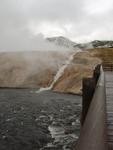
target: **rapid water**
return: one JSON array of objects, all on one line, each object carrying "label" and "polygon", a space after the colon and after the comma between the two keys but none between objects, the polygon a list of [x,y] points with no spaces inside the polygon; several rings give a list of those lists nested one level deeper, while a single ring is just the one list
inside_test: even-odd
[{"label": "rapid water", "polygon": [[[54,85],[59,79],[63,74],[65,70],[72,61],[74,56],[78,51],[76,53],[74,52],[73,51],[72,55],[70,55],[69,59],[65,61],[67,62],[63,63],[65,64],[61,66],[54,77],[53,81],[49,87],[43,88],[43,87],[39,89],[36,93],[41,93],[39,92],[47,91],[52,89]],[[80,51],[80,50],[79,49],[79,51]]]}]

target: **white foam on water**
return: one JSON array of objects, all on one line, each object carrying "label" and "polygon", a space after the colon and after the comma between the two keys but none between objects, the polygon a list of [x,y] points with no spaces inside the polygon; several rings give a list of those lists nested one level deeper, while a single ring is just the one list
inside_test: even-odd
[{"label": "white foam on water", "polygon": [[67,62],[63,63],[65,64],[61,66],[54,77],[53,81],[49,87],[43,88],[44,87],[40,88],[37,92],[36,90],[36,93],[44,92],[42,91],[47,91],[52,89],[54,85],[59,79],[63,74],[65,70],[72,61],[75,54],[80,51],[81,50],[77,50],[76,53],[74,52],[73,51],[72,55],[70,55],[69,59],[65,61]]}]

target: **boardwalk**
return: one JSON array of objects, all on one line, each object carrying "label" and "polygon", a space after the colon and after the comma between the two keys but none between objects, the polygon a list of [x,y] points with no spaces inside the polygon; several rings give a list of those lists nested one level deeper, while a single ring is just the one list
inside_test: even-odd
[{"label": "boardwalk", "polygon": [[109,150],[113,150],[113,72],[105,72],[105,76],[106,86],[106,96],[107,110],[107,132],[108,138],[107,138],[109,146]]}]

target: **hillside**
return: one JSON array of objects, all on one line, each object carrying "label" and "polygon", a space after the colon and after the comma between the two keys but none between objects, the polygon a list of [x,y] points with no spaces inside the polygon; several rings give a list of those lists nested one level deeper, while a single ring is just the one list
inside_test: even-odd
[{"label": "hillside", "polygon": [[74,42],[67,38],[62,36],[57,36],[59,37],[54,37],[46,38],[46,40],[52,43],[53,43],[58,46],[67,48],[72,49],[74,49],[74,47],[77,43]]},{"label": "hillside", "polygon": [[97,48],[93,49],[90,49],[88,50],[92,55],[101,59],[103,63],[105,62],[109,62],[113,63],[113,48]]},{"label": "hillside", "polygon": [[69,39],[65,37],[59,36],[55,37],[46,38],[47,41],[54,43],[54,44],[59,46],[64,47],[71,49],[74,49],[72,50],[77,49],[82,49],[83,50],[95,48],[112,48],[113,46],[113,41],[109,41],[105,40],[107,41],[95,40],[90,42],[84,43],[77,43],[73,41],[72,41]]},{"label": "hillside", "polygon": [[61,66],[64,62],[66,58],[67,60],[68,54],[69,53],[59,52],[42,52],[39,51],[35,52],[16,52],[4,53],[0,53],[0,87],[20,87],[25,88],[23,87],[32,88],[37,88],[49,86],[53,79],[53,78],[57,71],[60,65]]},{"label": "hillside", "polygon": [[100,58],[102,61],[103,69],[106,71],[110,69],[113,70],[113,48],[100,48],[98,49],[91,49],[89,50],[90,52],[91,53],[96,57]]},{"label": "hillside", "polygon": [[[6,87],[27,88],[33,88],[48,87],[52,82],[54,77],[58,70],[59,67],[63,65],[68,58],[69,57],[69,53],[48,52],[19,52],[17,53],[1,53],[0,56],[0,87]],[[53,90],[58,92],[69,93],[81,94],[81,88],[82,78],[87,76],[91,76],[92,75],[92,71],[95,65],[101,62],[100,61],[100,60],[94,57],[88,52],[80,52],[75,55],[73,60],[70,65],[66,68],[63,74],[54,86]]]},{"label": "hillside", "polygon": [[82,79],[85,77],[91,77],[93,72],[93,70],[96,65],[101,63],[101,60],[99,58],[95,57],[89,52],[85,51],[86,52],[80,52],[75,55],[73,60],[71,64],[68,66],[63,75],[56,84],[54,88],[54,91],[66,93],[80,94],[81,96],[82,92]]},{"label": "hillside", "polygon": [[100,63],[104,64],[103,65],[104,68],[106,64],[113,64],[113,48],[95,48],[82,52],[80,52],[76,54],[72,63],[65,71],[63,75],[60,79],[59,81],[54,88],[55,91],[59,91],[69,93],[82,94],[81,87],[82,89],[82,78],[85,77],[92,76],[92,70],[93,70],[95,65]]},{"label": "hillside", "polygon": [[[41,87],[47,87],[52,83],[53,79],[56,74],[58,70],[65,62],[69,57],[69,53],[60,52],[15,52],[11,53],[1,53],[0,56],[0,87],[6,87],[27,88],[35,88],[37,89]],[[63,74],[55,84],[53,88],[54,91],[57,92],[69,93],[78,94],[82,94],[82,78],[92,76],[92,73],[95,66],[100,63],[110,62],[113,63],[113,48],[96,48],[94,49],[90,49],[87,51],[82,51],[75,54],[72,62],[68,65]]]}]

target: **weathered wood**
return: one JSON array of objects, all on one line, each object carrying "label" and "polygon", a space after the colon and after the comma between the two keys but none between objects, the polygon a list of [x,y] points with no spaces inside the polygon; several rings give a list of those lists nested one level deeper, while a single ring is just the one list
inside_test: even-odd
[{"label": "weathered wood", "polygon": [[96,66],[94,70],[93,76],[94,80],[95,78],[96,84],[98,80],[100,75],[100,71],[101,65],[100,64]]},{"label": "weathered wood", "polygon": [[93,97],[97,82],[99,78],[100,74],[100,69],[101,65],[100,64],[96,66],[93,73],[93,77],[91,78],[83,78],[82,85],[83,90],[81,91],[83,91],[82,102],[82,110],[81,121],[81,125],[83,125],[86,117],[87,115],[88,110],[92,99]]},{"label": "weathered wood", "polygon": [[108,135],[107,140],[109,148],[109,150],[113,150],[113,73],[111,72],[107,72],[105,73],[106,85],[106,99],[107,113],[107,137]]},{"label": "weathered wood", "polygon": [[106,150],[108,149],[107,140],[107,132],[106,125],[107,127],[106,120],[106,106],[105,91],[104,78],[104,74],[101,70],[101,75],[100,75],[98,83],[96,87],[96,88],[92,101],[91,101],[89,109],[87,113],[87,116],[83,125],[81,129],[80,136],[77,144],[75,148],[75,150]]},{"label": "weathered wood", "polygon": [[93,78],[84,78],[82,84],[83,89],[82,102],[82,108],[81,121],[81,125],[83,125],[86,117],[87,116],[87,112],[88,112],[91,101],[92,100],[96,85],[95,79]]}]

